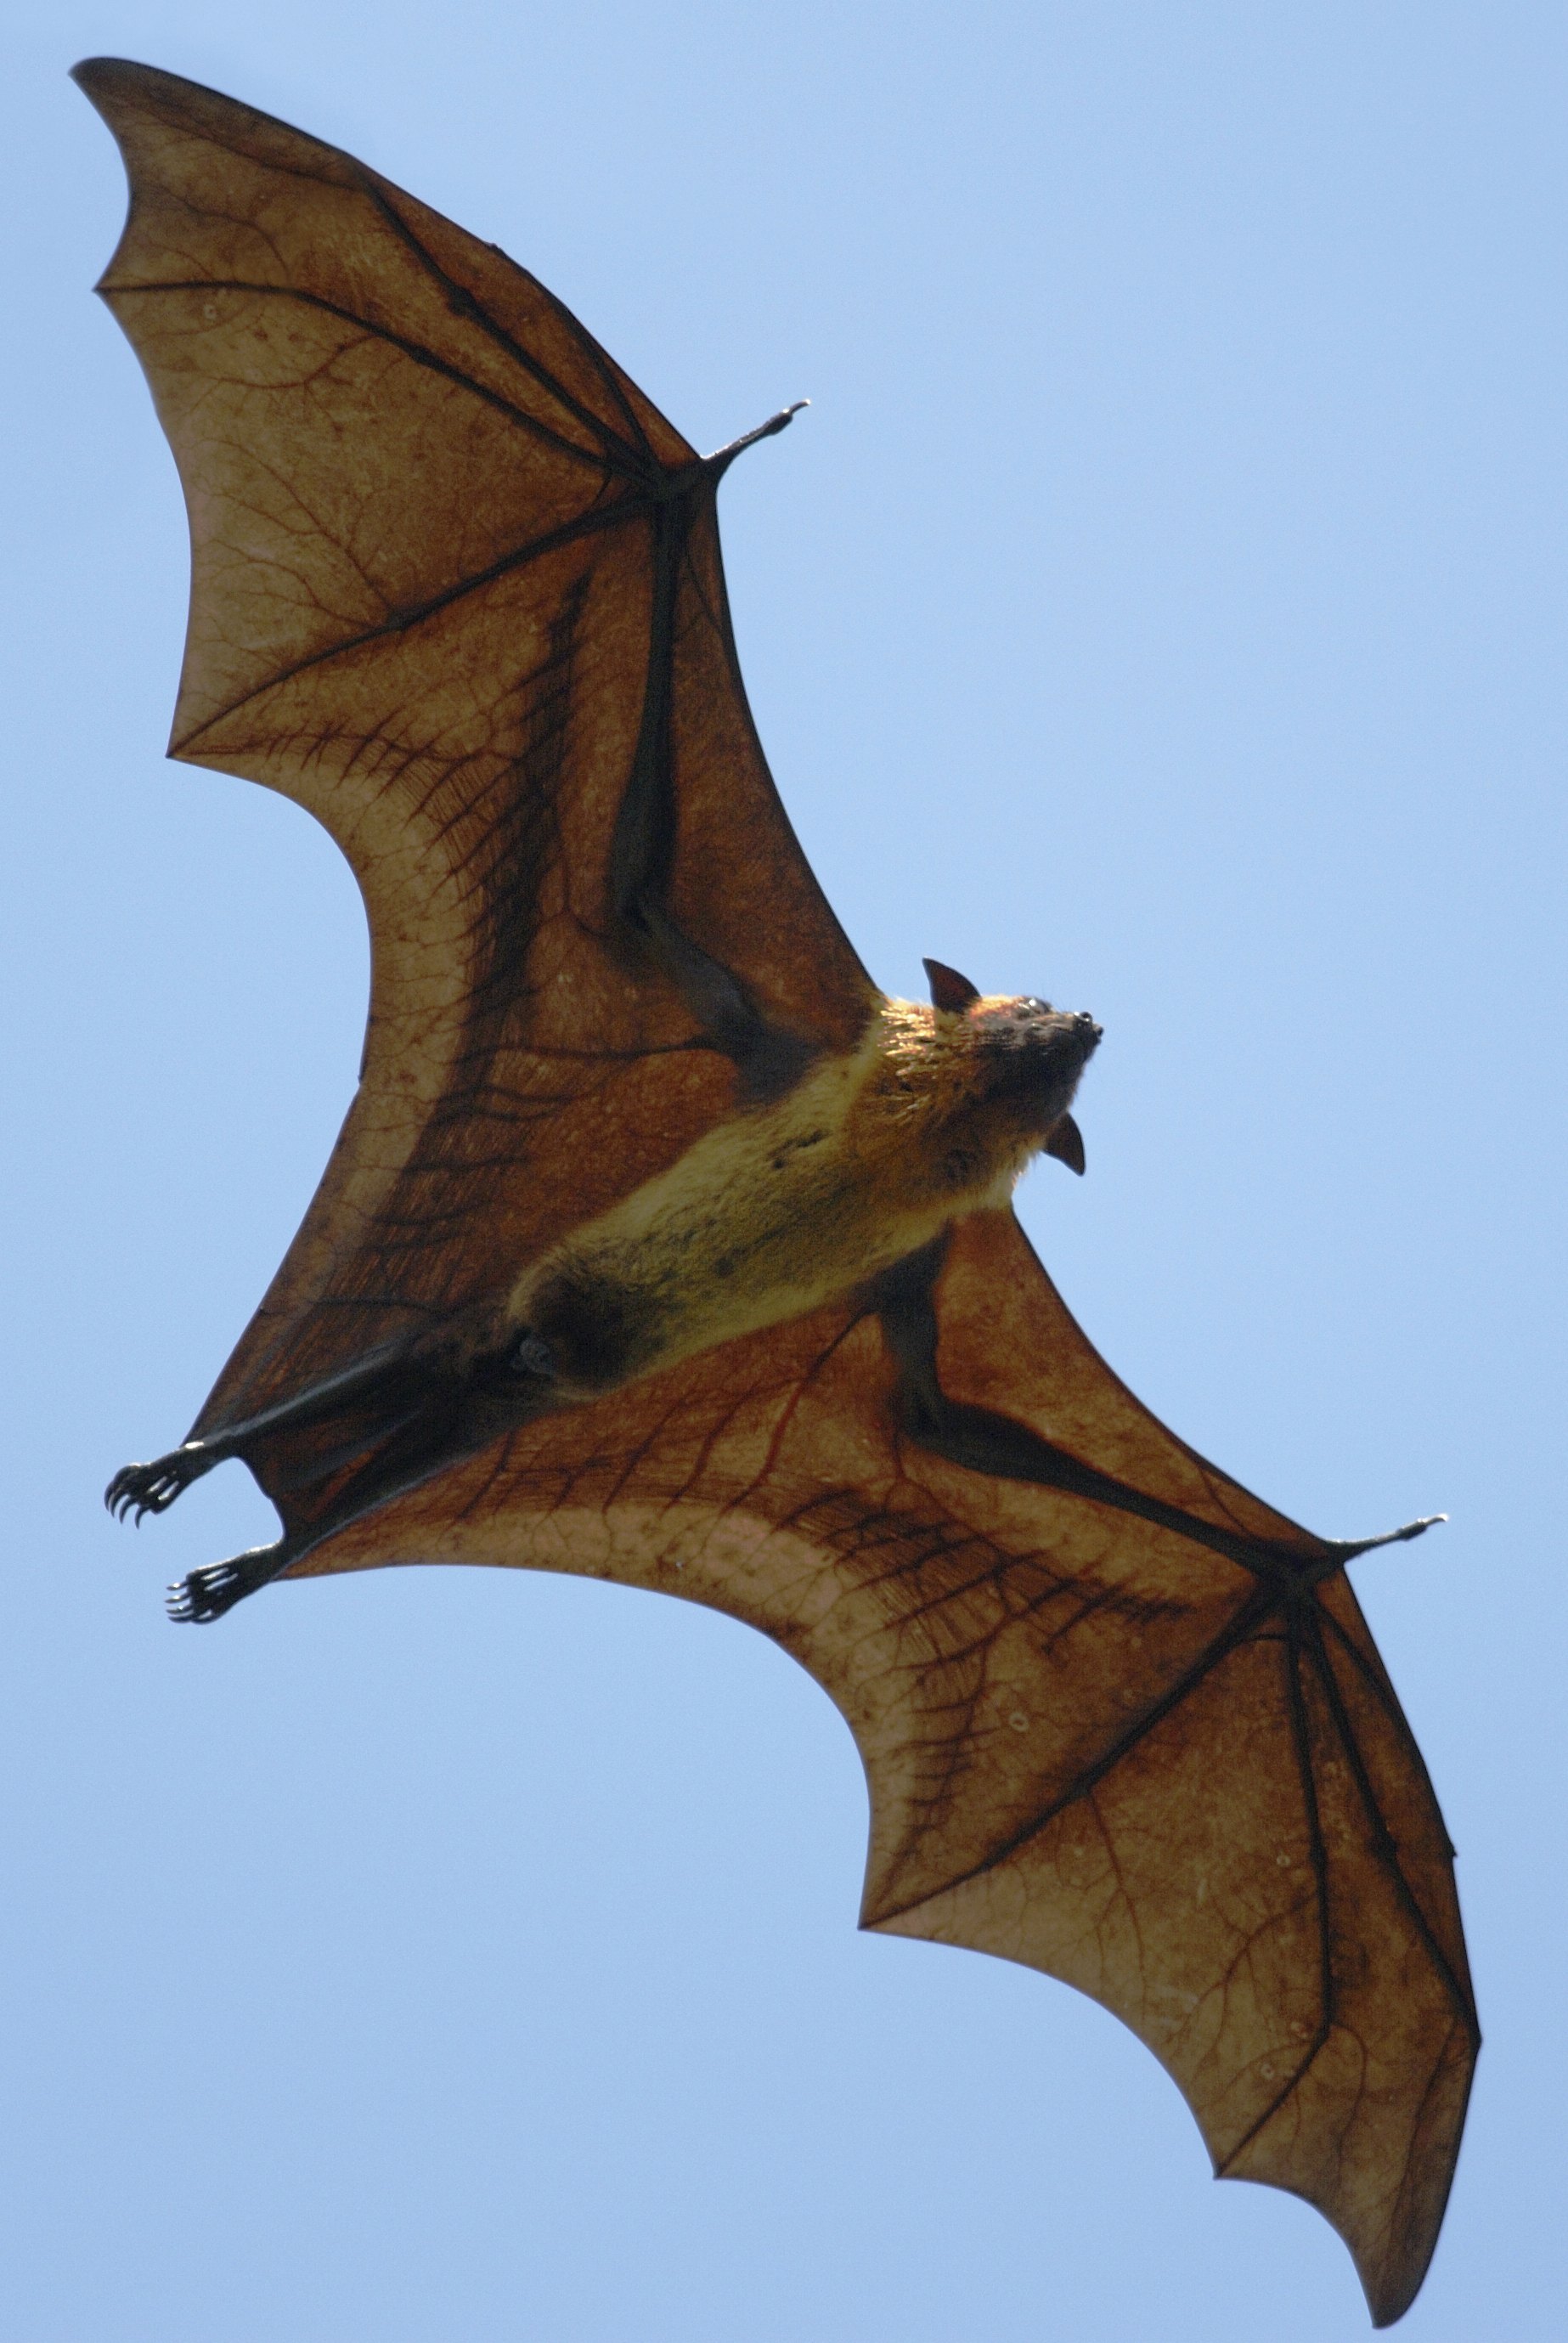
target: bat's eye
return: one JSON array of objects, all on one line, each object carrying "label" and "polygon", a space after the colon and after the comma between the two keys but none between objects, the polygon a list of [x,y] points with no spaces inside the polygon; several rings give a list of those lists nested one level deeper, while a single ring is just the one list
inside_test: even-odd
[{"label": "bat's eye", "polygon": [[1051,1013],[1051,1005],[1049,1001],[1030,995],[1025,999],[1024,1005],[1029,1011],[1048,1014]]},{"label": "bat's eye", "polygon": [[548,1377],[554,1373],[553,1358],[548,1345],[538,1336],[531,1333],[523,1333],[517,1338],[507,1356],[507,1364],[510,1373],[518,1376]]}]

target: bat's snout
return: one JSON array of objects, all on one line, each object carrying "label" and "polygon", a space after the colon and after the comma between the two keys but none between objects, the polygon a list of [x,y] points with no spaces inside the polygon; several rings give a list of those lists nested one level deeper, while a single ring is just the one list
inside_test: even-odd
[{"label": "bat's snout", "polygon": [[1102,1028],[1088,1011],[1053,1014],[1047,1021],[1051,1030],[1044,1039],[1044,1049],[1055,1073],[1075,1083],[1102,1039]]}]

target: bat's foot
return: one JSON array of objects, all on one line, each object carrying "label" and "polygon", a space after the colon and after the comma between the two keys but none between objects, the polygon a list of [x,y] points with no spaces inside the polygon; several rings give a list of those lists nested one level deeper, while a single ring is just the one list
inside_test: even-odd
[{"label": "bat's foot", "polygon": [[178,1623],[207,1624],[220,1617],[240,1601],[269,1582],[295,1555],[286,1540],[268,1546],[252,1549],[220,1563],[198,1568],[169,1587],[166,1605],[170,1619]]},{"label": "bat's foot", "polygon": [[105,1493],[105,1504],[121,1522],[133,1515],[138,1523],[146,1514],[159,1514],[169,1507],[186,1486],[207,1472],[217,1460],[201,1443],[190,1443],[151,1463],[127,1464],[115,1475]]}]

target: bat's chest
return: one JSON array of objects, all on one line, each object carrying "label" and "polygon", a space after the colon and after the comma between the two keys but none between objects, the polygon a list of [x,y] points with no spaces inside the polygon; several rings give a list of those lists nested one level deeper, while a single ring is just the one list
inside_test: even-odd
[{"label": "bat's chest", "polygon": [[844,1294],[928,1241],[953,1213],[952,1199],[917,1195],[865,1165],[834,1131],[823,1130],[770,1150],[707,1148],[568,1240],[531,1271],[513,1297],[518,1315],[549,1345],[564,1389],[587,1397],[739,1336],[807,1313]]},{"label": "bat's chest", "polygon": [[529,1322],[551,1346],[562,1383],[587,1393],[602,1391],[740,1335],[810,1312],[911,1249],[902,1213],[883,1212],[862,1182],[826,1175],[748,1193],[728,1190],[684,1199],[629,1227],[609,1223],[581,1232],[541,1266],[527,1311]]}]

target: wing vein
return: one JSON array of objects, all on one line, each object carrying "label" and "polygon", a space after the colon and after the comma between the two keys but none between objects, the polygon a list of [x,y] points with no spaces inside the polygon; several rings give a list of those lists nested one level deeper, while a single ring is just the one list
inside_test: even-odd
[{"label": "wing vein", "polygon": [[1398,1844],[1388,1828],[1314,1615],[1308,1630],[1324,1695],[1369,1824],[1375,1855],[1392,1882],[1397,1897],[1470,2032],[1473,2045],[1479,2045],[1479,2029],[1472,1996],[1455,1972],[1412,1891],[1399,1858]]},{"label": "wing vein", "polygon": [[616,458],[609,451],[624,446],[610,434],[609,447],[598,451],[583,447],[437,354],[427,346],[327,298],[291,285],[274,285],[240,279],[198,278],[165,280],[155,284],[119,286],[106,280],[101,290],[119,300],[181,293],[216,292],[293,302],[358,329],[367,338],[387,344],[413,362],[473,396],[575,462],[599,472],[608,468],[645,484],[648,468]]},{"label": "wing vein", "polygon": [[924,1892],[906,1905],[878,1909],[877,1921],[902,1916],[931,1900],[933,1894],[945,1894],[997,1868],[1036,1838],[1069,1806],[1088,1795],[1246,1639],[1275,1609],[1274,1598],[1264,1589],[1259,1589],[1242,1604],[1230,1623],[1150,1708],[1111,1743],[1100,1757],[1085,1767],[1040,1812],[997,1845],[980,1861],[952,1875],[939,1890]]},{"label": "wing vein", "polygon": [[377,642],[410,632],[434,616],[501,578],[569,544],[647,516],[653,508],[642,498],[628,495],[606,507],[593,508],[528,542],[416,605],[282,668],[234,699],[180,739],[174,753],[184,754],[207,731],[227,721],[245,707],[299,676]]},{"label": "wing vein", "polygon": [[[507,331],[468,288],[444,268],[396,207],[386,190],[367,174],[367,191],[374,205],[425,269],[443,287],[450,304],[497,344],[557,403],[596,436],[608,460],[611,449],[632,460],[624,468],[642,472],[632,449]],[[604,355],[574,317],[526,271],[508,260],[508,265],[538,290],[558,317],[570,327],[596,358]],[[637,435],[645,457],[658,463],[618,384],[609,386]]]}]

